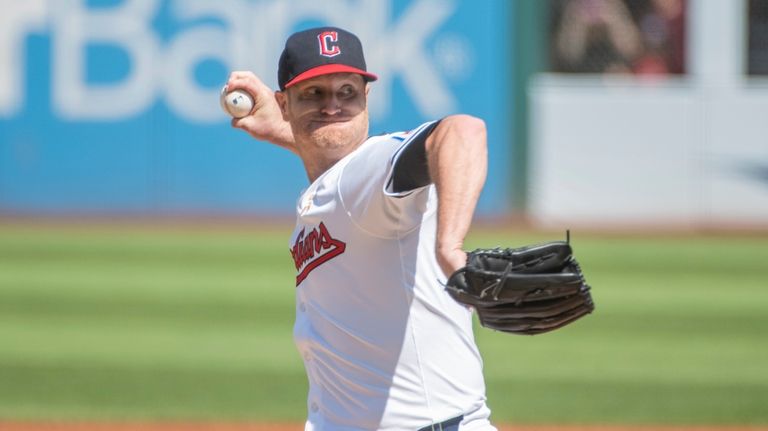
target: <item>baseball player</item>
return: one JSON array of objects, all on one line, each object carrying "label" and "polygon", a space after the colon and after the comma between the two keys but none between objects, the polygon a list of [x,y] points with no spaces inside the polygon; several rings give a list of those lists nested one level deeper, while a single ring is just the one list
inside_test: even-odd
[{"label": "baseball player", "polygon": [[360,39],[340,28],[324,27],[299,32],[289,36],[279,62],[278,77],[279,91],[273,92],[251,72],[232,72],[226,88],[246,90],[255,97],[255,106],[248,117],[233,120],[233,124],[259,140],[271,142],[295,153],[302,161],[310,183],[296,201],[296,227],[288,245],[296,267],[296,313],[294,340],[304,362],[309,382],[307,431],[354,430],[496,430],[490,423],[480,356],[473,335],[471,310],[449,297],[444,288],[446,276],[467,263],[462,247],[487,171],[486,129],[482,120],[460,114],[421,124],[408,131],[369,136],[368,91],[377,76],[367,71]]}]

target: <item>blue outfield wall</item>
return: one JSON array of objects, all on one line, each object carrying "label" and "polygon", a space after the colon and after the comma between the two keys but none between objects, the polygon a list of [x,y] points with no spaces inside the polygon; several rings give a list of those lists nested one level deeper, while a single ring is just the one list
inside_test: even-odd
[{"label": "blue outfield wall", "polygon": [[498,216],[512,210],[513,176],[509,169],[513,143],[511,2],[504,0],[336,0],[258,1],[236,0],[30,0],[23,2],[2,1],[0,33],[0,214],[55,215],[283,215],[292,214],[296,197],[308,182],[299,160],[289,152],[255,140],[231,126],[219,106],[218,93],[230,70],[251,70],[276,89],[276,63],[285,38],[293,31],[324,23],[344,27],[360,35],[365,47],[370,70],[381,77],[371,88],[371,134],[408,129],[428,120],[459,112],[483,117],[489,128],[490,165],[488,181],[479,206],[481,215]]}]

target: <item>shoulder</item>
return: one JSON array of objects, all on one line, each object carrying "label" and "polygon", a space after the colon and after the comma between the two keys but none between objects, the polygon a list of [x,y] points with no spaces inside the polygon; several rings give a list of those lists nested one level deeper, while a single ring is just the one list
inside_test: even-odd
[{"label": "shoulder", "polygon": [[362,158],[370,161],[370,159],[379,160],[379,157],[391,158],[407,139],[408,132],[395,132],[369,136],[351,155],[350,161],[354,160],[359,162]]},{"label": "shoulder", "polygon": [[387,167],[393,164],[400,156],[404,149],[415,143],[422,143],[440,122],[440,120],[435,121],[429,121],[421,124],[415,128],[408,130],[393,132],[388,132],[370,136],[355,150],[350,155],[348,162],[345,166],[350,165],[356,167],[363,165],[375,164],[376,166]]},{"label": "shoulder", "polygon": [[399,142],[403,142],[426,133],[428,134],[434,127],[443,120],[432,120],[419,124],[416,128],[393,132],[387,132],[375,135],[371,135],[368,139],[370,140],[374,139],[391,140]]},{"label": "shoulder", "polygon": [[413,142],[424,140],[442,120],[436,120],[423,123],[412,129],[401,131],[384,133],[370,136],[363,145],[376,145],[388,147],[390,149],[394,147],[395,151],[392,155],[395,156],[398,151],[403,149]]}]

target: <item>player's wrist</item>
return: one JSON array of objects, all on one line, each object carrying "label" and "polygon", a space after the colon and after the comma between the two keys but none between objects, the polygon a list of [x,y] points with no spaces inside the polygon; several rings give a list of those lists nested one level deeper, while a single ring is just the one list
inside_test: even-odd
[{"label": "player's wrist", "polygon": [[449,246],[436,246],[436,257],[439,265],[447,277],[448,276],[458,269],[466,265],[467,253],[462,249],[461,244],[453,244]]},{"label": "player's wrist", "polygon": [[448,253],[454,251],[459,250],[463,250],[463,240],[458,238],[454,238],[446,236],[442,237],[439,234],[435,244],[436,251]]}]

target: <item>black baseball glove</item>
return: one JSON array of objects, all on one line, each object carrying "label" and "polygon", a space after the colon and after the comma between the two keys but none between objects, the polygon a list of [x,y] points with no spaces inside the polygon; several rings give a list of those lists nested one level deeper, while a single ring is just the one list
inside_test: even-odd
[{"label": "black baseball glove", "polygon": [[554,241],[548,243],[517,248],[498,249],[479,249],[468,253],[467,265],[453,273],[448,279],[446,288],[454,299],[475,309],[478,314],[481,325],[493,329],[516,334],[533,335],[558,329],[593,311],[594,307],[589,287],[586,283],[580,267],[573,256],[569,241]]}]

